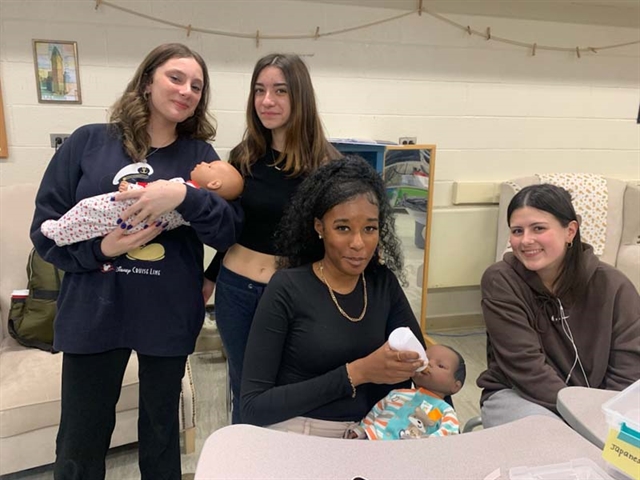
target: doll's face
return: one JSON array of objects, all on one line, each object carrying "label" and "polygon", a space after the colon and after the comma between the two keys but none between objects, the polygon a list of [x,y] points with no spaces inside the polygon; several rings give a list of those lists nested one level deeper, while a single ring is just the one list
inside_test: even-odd
[{"label": "doll's face", "polygon": [[202,162],[195,167],[191,173],[191,180],[195,181],[199,187],[214,191],[227,200],[232,200],[236,198],[241,194],[244,184],[243,180],[239,172],[231,165],[227,162],[223,161],[215,161],[211,162]]},{"label": "doll's face", "polygon": [[209,182],[213,181],[220,178],[220,169],[217,163],[222,163],[214,161],[215,162],[201,162],[192,170],[191,175],[191,179],[198,183],[201,187],[205,188]]},{"label": "doll's face", "polygon": [[421,372],[416,373],[412,378],[413,382],[418,386],[446,396],[456,393],[461,389],[461,382],[455,379],[454,375],[459,366],[458,356],[452,350],[445,346],[441,345],[433,345],[427,349],[428,367]]}]

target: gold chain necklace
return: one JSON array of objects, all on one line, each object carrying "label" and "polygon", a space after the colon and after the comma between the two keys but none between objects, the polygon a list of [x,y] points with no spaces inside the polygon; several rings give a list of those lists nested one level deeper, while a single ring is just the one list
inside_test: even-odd
[{"label": "gold chain necklace", "polygon": [[335,305],[341,314],[346,318],[352,322],[358,322],[362,320],[367,310],[368,302],[366,283],[364,272],[363,271],[361,275],[363,283],[364,297],[364,304],[363,309],[360,315],[356,318],[349,316],[342,308],[339,304],[335,295],[331,287],[325,277],[323,271],[323,264],[321,260],[319,263],[319,269],[320,277],[322,281],[327,287],[329,291],[331,297]]}]

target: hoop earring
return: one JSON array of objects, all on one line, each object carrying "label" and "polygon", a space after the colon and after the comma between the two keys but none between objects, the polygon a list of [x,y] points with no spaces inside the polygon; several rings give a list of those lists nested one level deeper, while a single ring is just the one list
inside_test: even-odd
[{"label": "hoop earring", "polygon": [[148,101],[149,99],[150,94],[147,90],[146,92],[144,92],[142,96],[145,101]]},{"label": "hoop earring", "polygon": [[571,242],[567,243],[567,249],[571,249],[573,246],[573,239]]}]

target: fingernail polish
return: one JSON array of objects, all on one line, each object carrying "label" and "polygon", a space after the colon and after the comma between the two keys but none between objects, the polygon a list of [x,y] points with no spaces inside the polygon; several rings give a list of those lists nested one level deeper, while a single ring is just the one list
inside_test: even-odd
[{"label": "fingernail polish", "polygon": [[124,221],[120,218],[118,218],[117,223],[119,225]]},{"label": "fingernail polish", "polygon": [[170,224],[167,222],[163,224],[162,228],[165,228]]},{"label": "fingernail polish", "polygon": [[155,224],[156,227],[158,227],[162,225],[162,222],[161,221],[157,221]]},{"label": "fingernail polish", "polygon": [[125,229],[127,228],[127,226],[125,222],[123,222],[120,224],[120,228]]},{"label": "fingernail polish", "polygon": [[146,224],[145,224],[143,227],[143,229],[146,229],[150,226]]},{"label": "fingernail polish", "polygon": [[133,226],[131,225],[127,225],[126,229],[129,230],[133,228]]},{"label": "fingernail polish", "polygon": [[115,197],[113,195],[111,198],[110,196],[110,201],[115,201]]}]

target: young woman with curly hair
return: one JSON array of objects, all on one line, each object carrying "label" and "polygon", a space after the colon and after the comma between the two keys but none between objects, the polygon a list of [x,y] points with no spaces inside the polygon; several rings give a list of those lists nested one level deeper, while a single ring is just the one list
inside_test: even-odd
[{"label": "young woman with curly hair", "polygon": [[232,423],[240,423],[240,384],[246,343],[256,307],[264,289],[276,269],[276,250],[274,244],[274,233],[292,196],[302,181],[320,165],[340,155],[325,138],[316,105],[314,90],[307,67],[296,54],[270,54],[258,60],[253,72],[246,114],[247,127],[242,142],[231,151],[230,162],[243,174],[245,185],[241,200],[245,216],[242,232],[237,244],[226,252],[218,252],[205,274],[206,278],[203,293],[206,301],[212,294],[215,282],[215,313],[216,321],[226,352],[233,396]]},{"label": "young woman with curly hair", "polygon": [[409,387],[409,379],[421,364],[417,353],[392,351],[386,342],[389,335],[396,327],[409,327],[422,342],[420,328],[397,278],[403,272],[400,244],[394,230],[394,221],[382,178],[366,161],[358,157],[347,157],[322,166],[300,186],[279,229],[277,245],[283,268],[276,272],[266,289],[256,312],[246,351],[242,387],[242,415],[245,422],[277,429],[324,436],[342,437],[348,427],[362,419],[374,405],[393,389]]},{"label": "young woman with curly hair", "polygon": [[[115,103],[110,123],[86,125],[77,129],[55,154],[44,175],[37,197],[30,237],[41,256],[66,272],[62,283],[54,329],[54,348],[63,352],[62,383],[62,413],[57,439],[54,473],[55,479],[105,479],[105,457],[115,425],[115,407],[120,395],[123,376],[132,351],[136,351],[139,367],[139,463],[143,479],[181,479],[178,409],[187,356],[192,353],[205,316],[202,299],[203,243],[223,250],[235,242],[241,219],[239,205],[231,205],[214,193],[167,180],[178,176],[188,180],[191,170],[199,163],[219,160],[208,141],[216,132],[206,113],[210,85],[207,68],[200,56],[182,44],[165,44],[152,50],[139,66],[121,98]],[[121,216],[120,227],[103,236],[61,247],[43,235],[39,226],[47,220],[57,220],[84,198],[116,191],[121,179],[149,180],[148,188],[115,194],[115,201],[130,199],[136,201]],[[190,224],[167,232],[157,218],[175,208]],[[125,234],[141,222],[147,226],[136,233]]]}]

